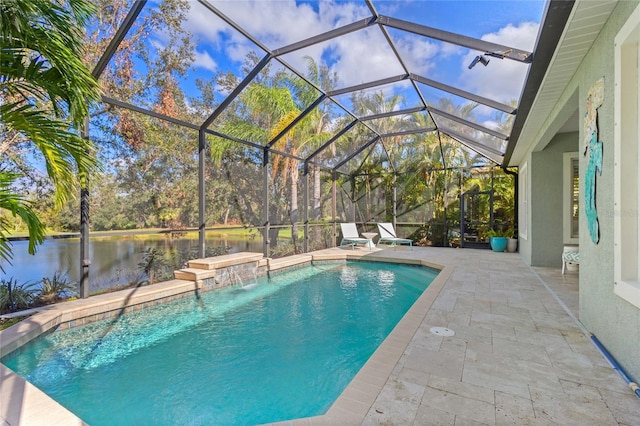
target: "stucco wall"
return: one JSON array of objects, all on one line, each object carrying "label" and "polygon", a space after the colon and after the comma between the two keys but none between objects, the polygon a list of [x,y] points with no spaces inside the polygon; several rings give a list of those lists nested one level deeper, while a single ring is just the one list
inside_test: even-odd
[{"label": "stucco wall", "polygon": [[[621,1],[617,5],[603,29],[558,102],[553,108],[545,126],[547,129],[577,89],[579,96],[579,116],[584,117],[586,95],[592,84],[601,77],[605,77],[605,100],[598,113],[599,139],[603,142],[603,173],[597,176],[596,187],[596,203],[600,228],[600,241],[595,245],[589,237],[585,215],[580,214],[580,320],[590,332],[597,336],[604,345],[636,381],[640,381],[640,310],[614,294],[613,286],[614,280],[614,192],[613,158],[614,140],[614,38],[640,1]],[[584,179],[588,158],[580,155],[580,168],[581,184],[580,211],[584,213]],[[544,247],[545,241],[538,239],[531,241],[531,258],[533,261],[539,244]],[[539,170],[535,170],[529,165],[533,178],[543,172],[544,162],[535,162]],[[581,117],[579,139],[581,147],[583,134]],[[531,153],[529,159],[532,164],[536,159],[537,153]],[[530,223],[540,223],[545,219],[536,217]],[[542,202],[536,198],[532,202]]]},{"label": "stucco wall", "polygon": [[531,197],[530,246],[530,264],[534,266],[561,267],[561,255],[563,248],[563,153],[579,151],[579,136],[577,132],[571,133],[560,133],[555,136],[543,151],[532,153],[530,165],[531,169]]},{"label": "stucco wall", "polygon": [[[531,236],[529,232],[531,213],[531,207],[530,203],[524,204],[524,198],[530,199],[531,185],[531,173],[529,165],[531,162],[531,153],[530,151],[519,166],[518,174],[519,174],[518,182],[519,187],[518,191],[518,227],[519,231],[518,240],[518,251],[520,255],[527,264],[531,265]],[[523,232],[526,228],[527,237],[523,237]]]}]

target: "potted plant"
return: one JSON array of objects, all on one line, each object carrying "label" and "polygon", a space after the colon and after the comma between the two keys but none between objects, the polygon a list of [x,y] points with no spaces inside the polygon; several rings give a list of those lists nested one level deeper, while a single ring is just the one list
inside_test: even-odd
[{"label": "potted plant", "polygon": [[507,251],[511,253],[513,253],[517,251],[518,240],[513,232],[508,238]]},{"label": "potted plant", "polygon": [[496,252],[504,252],[507,248],[508,240],[514,233],[508,229],[506,230],[498,230],[491,229],[487,233],[492,250]]}]

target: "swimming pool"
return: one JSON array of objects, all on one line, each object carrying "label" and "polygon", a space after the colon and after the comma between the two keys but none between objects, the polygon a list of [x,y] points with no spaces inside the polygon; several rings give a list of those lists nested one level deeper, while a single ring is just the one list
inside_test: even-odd
[{"label": "swimming pool", "polygon": [[249,289],[235,287],[202,294],[200,299],[182,300],[127,314],[114,321],[105,321],[50,334],[4,359],[3,363],[27,379],[90,424],[255,424],[323,414],[435,276],[437,272],[425,268],[377,263],[357,263],[321,264],[278,274],[270,279],[261,279]]}]

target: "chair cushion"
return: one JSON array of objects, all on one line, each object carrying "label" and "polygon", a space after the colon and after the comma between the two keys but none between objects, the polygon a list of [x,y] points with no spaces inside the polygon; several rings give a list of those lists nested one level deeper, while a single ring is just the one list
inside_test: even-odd
[{"label": "chair cushion", "polygon": [[576,263],[579,263],[580,257],[579,252],[577,251],[567,251],[569,252],[564,252],[562,256],[564,261]]}]

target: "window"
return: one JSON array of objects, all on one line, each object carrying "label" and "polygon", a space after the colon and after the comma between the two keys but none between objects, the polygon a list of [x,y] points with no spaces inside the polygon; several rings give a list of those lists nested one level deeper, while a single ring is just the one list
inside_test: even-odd
[{"label": "window", "polygon": [[520,168],[518,175],[519,183],[518,194],[519,192],[519,206],[518,210],[519,214],[518,222],[519,236],[526,240],[528,232],[528,200],[529,196],[528,187],[528,176],[527,163],[524,163]]},{"label": "window", "polygon": [[638,68],[640,64],[640,6],[638,6],[615,38],[615,107],[614,114],[615,130],[614,139],[615,151],[614,186],[615,190],[614,201],[614,253],[615,257],[614,264],[615,294],[632,304],[640,309],[640,273],[638,265],[640,258],[640,191],[638,183],[640,179],[640,136],[638,125],[640,118],[639,98],[640,78]]},{"label": "window", "polygon": [[564,153],[563,182],[563,240],[564,244],[579,244],[579,163],[578,152]]}]

